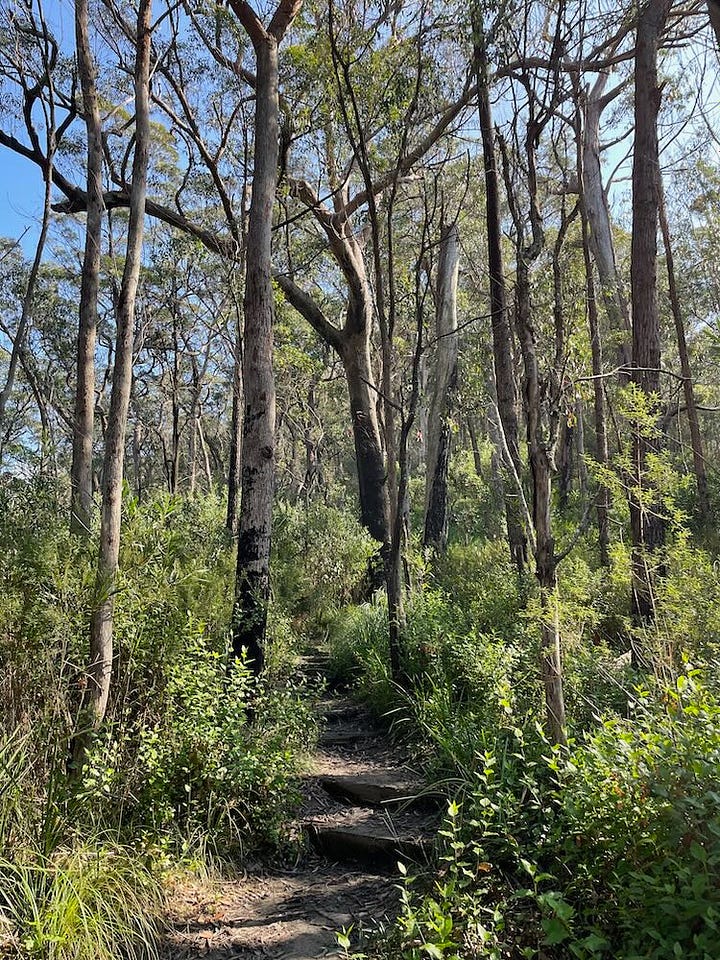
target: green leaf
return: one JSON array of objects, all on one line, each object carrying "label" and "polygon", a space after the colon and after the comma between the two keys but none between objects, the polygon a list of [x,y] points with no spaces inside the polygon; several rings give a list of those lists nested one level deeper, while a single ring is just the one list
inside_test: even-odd
[{"label": "green leaf", "polygon": [[544,943],[547,945],[554,945],[562,943],[571,935],[566,925],[559,919],[554,917],[542,920],[542,926],[545,933]]},{"label": "green leaf", "polygon": [[432,943],[424,943],[421,948],[424,951],[435,960],[443,960],[444,952],[436,945]]},{"label": "green leaf", "polygon": [[690,852],[694,859],[698,860],[703,863],[707,862],[707,852],[704,847],[700,845],[697,841],[693,841],[690,846]]}]

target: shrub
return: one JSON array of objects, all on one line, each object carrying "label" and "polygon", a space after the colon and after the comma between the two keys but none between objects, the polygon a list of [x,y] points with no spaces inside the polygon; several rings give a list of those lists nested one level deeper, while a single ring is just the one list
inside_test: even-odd
[{"label": "shrub", "polygon": [[309,620],[306,631],[323,630],[338,608],[350,602],[353,592],[366,573],[368,560],[377,551],[377,545],[355,519],[347,513],[319,502],[312,502],[306,505],[281,502],[275,512],[273,539],[273,590],[277,604],[297,620],[299,625]]},{"label": "shrub", "polygon": [[394,952],[406,958],[541,957],[556,960],[671,960],[711,960],[720,954],[720,794],[717,789],[717,771],[720,764],[720,704],[695,677],[684,676],[659,699],[640,692],[631,719],[610,718],[565,755],[547,745],[537,731],[499,730],[493,747],[477,754],[477,763],[465,782],[462,803],[450,805],[448,820],[439,834],[444,846],[435,875],[406,881]]}]

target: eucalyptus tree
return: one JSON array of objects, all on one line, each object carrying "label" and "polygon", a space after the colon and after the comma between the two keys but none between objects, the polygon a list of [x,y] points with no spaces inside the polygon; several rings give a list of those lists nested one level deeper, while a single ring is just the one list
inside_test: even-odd
[{"label": "eucalyptus tree", "polygon": [[75,0],[75,15],[76,59],[82,94],[82,106],[87,138],[87,205],[84,258],[82,262],[76,368],[76,388],[73,424],[73,453],[70,478],[71,484],[71,530],[83,536],[89,535],[93,505],[93,480],[92,476],[95,391],[95,353],[98,312],[103,211],[103,158],[102,125],[97,84],[97,71],[92,52],[88,0]]},{"label": "eucalyptus tree", "polygon": [[455,222],[441,225],[440,247],[437,272],[435,339],[437,346],[437,356],[434,368],[435,375],[429,411],[425,479],[425,495],[424,544],[441,553],[446,549],[448,532],[448,472],[450,456],[451,424],[452,407],[457,386],[459,342],[457,323],[457,289],[460,259],[458,226]]},{"label": "eucalyptus tree", "polygon": [[75,762],[80,766],[84,757],[87,730],[97,729],[104,719],[110,693],[113,657],[113,622],[119,555],[126,430],[133,372],[133,361],[135,306],[141,266],[145,219],[145,205],[150,147],[150,96],[152,0],[140,0],[134,34],[134,147],[126,253],[116,312],[116,341],[110,405],[105,440],[100,538],[95,601],[91,619],[90,655],[74,753]]},{"label": "eucalyptus tree", "polygon": [[[646,414],[655,419],[660,383],[661,346],[657,283],[657,243],[659,196],[659,171],[658,118],[661,96],[658,74],[658,51],[671,9],[671,0],[648,0],[638,14],[635,56],[635,124],[632,181],[632,231],[631,276],[633,321],[632,358],[632,381],[647,405]],[[655,573],[663,570],[657,551],[665,541],[665,521],[649,473],[650,460],[659,452],[661,442],[656,426],[643,421],[642,416],[633,431],[632,447],[633,483],[629,498],[633,549],[633,572],[632,595],[633,613],[640,623],[654,619],[655,598],[653,584]],[[635,658],[639,663],[643,654],[635,647]]]},{"label": "eucalyptus tree", "polygon": [[502,245],[502,229],[497,154],[492,113],[489,75],[487,30],[480,5],[476,4],[472,12],[473,56],[478,88],[478,109],[482,142],[486,208],[486,225],[494,376],[493,385],[498,411],[498,429],[502,431],[502,449],[507,451],[509,462],[505,464],[509,479],[504,485],[504,494],[507,534],[511,558],[521,573],[527,563],[527,540],[524,532],[518,485],[523,472],[519,446],[517,408],[517,392],[513,367],[512,339],[508,309]]},{"label": "eucalyptus tree", "polygon": [[[290,152],[288,190],[301,212],[304,207],[323,240],[313,242],[319,262],[337,270],[337,294],[330,294],[327,281],[310,294],[302,266],[293,260],[275,274],[282,293],[341,358],[346,376],[356,454],[361,521],[380,546],[380,558],[388,555],[394,500],[388,488],[395,483],[392,375],[389,348],[393,333],[392,267],[383,267],[391,258],[393,204],[404,178],[438,149],[439,142],[456,128],[473,93],[472,80],[462,68],[440,72],[435,57],[443,46],[449,27],[448,11],[431,5],[394,12],[383,6],[333,5],[327,31],[321,16],[306,41],[325,51],[332,70],[319,86],[321,121],[297,135],[300,164]],[[381,373],[378,379],[372,357],[372,337],[377,329],[381,343]],[[303,220],[295,221],[296,231],[312,236]],[[352,53],[360,47],[366,51],[361,61]],[[382,574],[382,563],[376,568],[375,583]]]},{"label": "eucalyptus tree", "polygon": [[232,618],[232,646],[235,657],[246,655],[256,674],[263,668],[269,592],[269,573],[275,469],[275,388],[273,362],[274,293],[272,283],[272,231],[279,153],[279,46],[300,10],[302,0],[280,0],[268,25],[263,24],[255,10],[243,0],[230,0],[230,5],[250,38],[256,58],[253,172],[248,229],[244,303],[244,351],[243,362],[244,398],[242,485],[234,604]]}]

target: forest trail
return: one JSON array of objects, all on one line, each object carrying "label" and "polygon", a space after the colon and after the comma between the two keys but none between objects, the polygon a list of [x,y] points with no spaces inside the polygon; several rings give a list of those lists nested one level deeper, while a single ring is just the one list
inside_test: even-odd
[{"label": "forest trail", "polygon": [[[170,906],[170,931],[163,952],[163,960],[193,960],[197,958],[251,960],[309,960],[338,955],[335,933],[351,926],[355,931],[366,923],[395,915],[399,898],[397,860],[424,860],[437,830],[438,815],[434,798],[423,794],[420,779],[403,761],[402,749],[392,744],[386,735],[374,725],[368,712],[340,693],[330,693],[317,705],[322,730],[301,785],[303,799],[295,827],[306,835],[306,850],[295,867],[250,867],[240,879],[185,884],[172,895]],[[326,663],[318,656],[303,658],[299,669],[307,676],[324,676]]]}]

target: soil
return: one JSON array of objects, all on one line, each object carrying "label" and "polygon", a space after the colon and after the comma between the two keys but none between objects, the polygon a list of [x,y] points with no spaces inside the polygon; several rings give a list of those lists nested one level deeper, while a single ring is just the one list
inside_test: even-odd
[{"label": "soil", "polygon": [[[325,728],[302,783],[303,802],[297,825],[308,837],[307,851],[295,867],[250,869],[238,879],[184,884],[171,895],[170,914],[171,929],[162,955],[169,960],[201,958],[249,960],[307,960],[340,955],[335,934],[353,927],[353,941],[362,926],[393,918],[400,902],[398,859],[420,859],[426,854],[437,826],[437,810],[423,798],[416,802],[422,787],[414,771],[402,763],[402,751],[375,728],[368,714],[342,695],[334,695],[319,705]],[[355,781],[361,786],[361,799],[352,794]],[[367,801],[368,792],[377,802]]]}]

